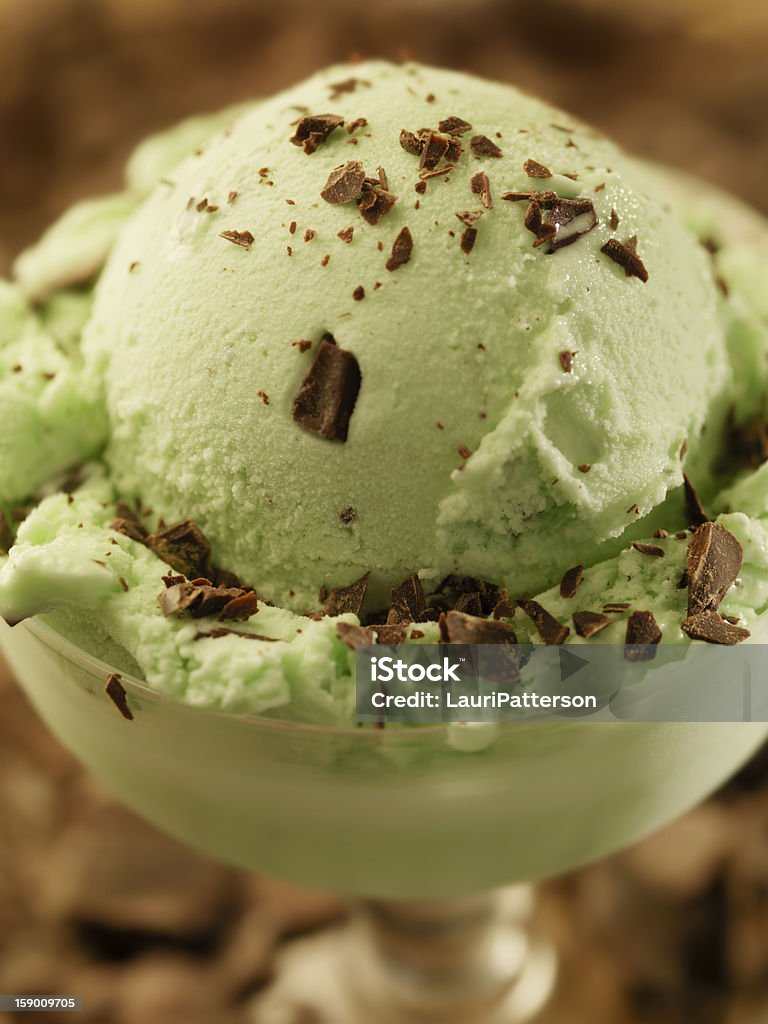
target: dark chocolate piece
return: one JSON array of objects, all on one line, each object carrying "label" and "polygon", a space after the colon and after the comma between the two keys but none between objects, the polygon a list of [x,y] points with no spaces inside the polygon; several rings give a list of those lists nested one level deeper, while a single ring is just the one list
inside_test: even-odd
[{"label": "dark chocolate piece", "polygon": [[573,597],[582,581],[583,577],[584,564],[581,563],[567,570],[563,576],[559,588],[560,596],[565,599]]},{"label": "dark chocolate piece", "polygon": [[611,621],[607,615],[586,610],[575,612],[572,616],[577,635],[588,640],[609,625]]},{"label": "dark chocolate piece", "polygon": [[743,554],[742,547],[737,538],[718,523],[706,522],[697,528],[689,544],[687,559],[688,583],[688,616],[693,617],[704,611],[716,611],[730,588],[738,577],[741,567]]},{"label": "dark chocolate piece", "polygon": [[617,264],[622,267],[627,277],[636,277],[644,283],[648,281],[648,272],[642,260],[637,254],[635,247],[637,239],[634,235],[627,243],[622,243],[615,239],[610,239],[601,247],[601,251]]},{"label": "dark chocolate piece", "polygon": [[705,610],[686,618],[681,627],[683,632],[692,639],[720,645],[731,646],[746,640],[750,635],[750,631],[726,620],[713,610]]},{"label": "dark chocolate piece", "polygon": [[116,510],[117,514],[110,524],[111,529],[141,543],[145,542],[148,532],[138,517],[128,505],[119,501],[116,505]]},{"label": "dark chocolate piece", "polygon": [[483,211],[467,211],[456,212],[455,215],[460,222],[469,227],[471,227],[483,216]]},{"label": "dark chocolate piece", "polygon": [[353,236],[354,232],[354,227],[350,226],[337,232],[337,236],[344,242],[348,244],[352,241]]},{"label": "dark chocolate piece", "polygon": [[463,644],[498,644],[513,645],[518,643],[514,627],[509,623],[479,617],[455,610],[450,610],[441,617],[441,632],[445,642]]},{"label": "dark chocolate piece", "polygon": [[323,144],[334,130],[344,125],[344,118],[333,114],[322,114],[318,115],[309,115],[301,118],[297,124],[295,134],[290,138],[290,142],[297,146],[303,146],[305,154],[312,154]]},{"label": "dark chocolate piece", "polygon": [[528,178],[539,179],[547,179],[553,176],[551,171],[544,165],[535,160],[528,158],[523,165],[523,169]]},{"label": "dark chocolate piece", "polygon": [[302,381],[294,398],[292,414],[295,423],[320,437],[335,441],[346,441],[350,419],[356,403],[361,383],[361,376],[357,360],[352,353],[337,346],[330,335],[326,335],[321,341],[312,365]]},{"label": "dark chocolate piece", "polygon": [[517,604],[531,620],[544,643],[550,645],[562,645],[570,632],[569,627],[562,625],[537,601],[521,599],[517,601]]},{"label": "dark chocolate piece", "polygon": [[603,605],[603,613],[620,613],[626,611],[629,607],[629,602],[611,602]]},{"label": "dark chocolate piece", "polygon": [[374,225],[378,223],[380,219],[391,211],[397,201],[397,197],[388,191],[384,185],[371,179],[365,179],[362,186],[362,192],[357,200],[357,204],[362,216],[369,224]]},{"label": "dark chocolate piece", "polygon": [[470,143],[470,149],[475,156],[480,157],[501,158],[503,155],[502,151],[498,145],[490,139],[483,135],[472,136]]},{"label": "dark chocolate piece", "polygon": [[461,236],[460,242],[460,246],[463,252],[468,255],[474,247],[478,232],[476,228],[472,227],[466,227]]},{"label": "dark chocolate piece", "polygon": [[651,611],[635,611],[628,617],[625,638],[625,647],[624,656],[627,661],[635,662],[652,660],[655,656],[654,646],[662,640],[662,633]]},{"label": "dark chocolate piece", "polygon": [[686,512],[689,525],[698,527],[709,519],[705,511],[696,491],[687,475],[683,474]]},{"label": "dark chocolate piece", "polygon": [[406,264],[410,261],[413,249],[413,239],[409,228],[406,226],[401,229],[393,244],[391,254],[386,263],[386,270],[393,271]]},{"label": "dark chocolate piece", "polygon": [[362,164],[358,161],[351,161],[339,166],[332,170],[324,187],[320,193],[321,198],[332,205],[341,205],[354,200],[360,195],[365,177],[365,172]]},{"label": "dark chocolate piece", "polygon": [[358,117],[347,125],[346,129],[347,133],[351,135],[358,130],[368,125],[367,119],[363,117]]},{"label": "dark chocolate piece", "polygon": [[219,237],[229,241],[237,245],[245,248],[249,250],[255,240],[254,235],[249,231],[227,230],[219,233]]},{"label": "dark chocolate piece", "polygon": [[329,594],[325,606],[325,613],[330,616],[336,616],[347,613],[351,613],[359,616],[366,593],[371,572],[368,572],[350,585],[332,589]]},{"label": "dark chocolate piece", "polygon": [[108,676],[104,690],[125,720],[132,721],[134,716],[128,704],[126,690],[122,684],[120,674],[112,674]]},{"label": "dark chocolate piece", "polygon": [[421,156],[425,147],[426,143],[425,139],[419,138],[409,131],[404,129],[400,131],[399,141],[400,145],[404,150],[412,155]]},{"label": "dark chocolate piece", "polygon": [[418,576],[414,574],[392,589],[390,597],[390,608],[387,620],[387,624],[424,621],[428,607],[421,582]]},{"label": "dark chocolate piece", "polygon": [[665,550],[659,546],[647,543],[637,542],[632,542],[632,547],[640,553],[646,555],[654,557],[665,557]]},{"label": "dark chocolate piece", "polygon": [[213,586],[209,579],[202,577],[196,580],[179,582],[166,587],[158,596],[158,603],[164,616],[181,615],[188,612],[194,619],[217,615],[222,621],[231,620],[243,620],[251,617],[258,609],[258,602],[255,592],[241,588],[234,588]]},{"label": "dark chocolate piece", "polygon": [[493,204],[489,179],[486,171],[479,171],[471,177],[471,189],[472,193],[479,196],[483,206],[487,209],[492,208]]},{"label": "dark chocolate piece", "polygon": [[209,542],[196,524],[190,520],[186,520],[149,535],[145,539],[146,545],[173,569],[189,578],[205,576],[209,569],[211,549]]},{"label": "dark chocolate piece", "polygon": [[456,135],[460,136],[471,130],[473,126],[458,116],[451,116],[440,121],[438,125],[440,132],[451,135]]},{"label": "dark chocolate piece", "polygon": [[568,350],[559,352],[559,359],[564,372],[569,373],[572,371],[573,358],[577,353],[573,351],[566,351]]}]

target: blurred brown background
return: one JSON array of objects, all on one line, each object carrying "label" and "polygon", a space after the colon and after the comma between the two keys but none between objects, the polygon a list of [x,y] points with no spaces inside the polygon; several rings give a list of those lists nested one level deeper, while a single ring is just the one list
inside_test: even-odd
[{"label": "blurred brown background", "polygon": [[[765,171],[768,160],[768,6],[764,0],[645,0],[641,5],[604,0],[368,0],[284,0],[267,4],[252,0],[0,0],[0,272],[6,272],[14,255],[74,198],[117,187],[124,157],[143,135],[183,116],[274,90],[331,61],[353,56],[415,57],[514,82],[593,122],[636,152],[698,173],[768,211]],[[276,950],[298,933],[325,926],[340,914],[338,901],[214,865],[168,841],[112,802],[39,725],[7,674],[0,671],[0,992],[81,992],[87,999],[87,1024],[243,1024],[249,999],[268,981]],[[768,751],[711,801],[636,848],[544,887],[544,910],[578,981],[572,1009],[591,1024],[768,1024]],[[55,1013],[38,1019],[57,1024]]]}]

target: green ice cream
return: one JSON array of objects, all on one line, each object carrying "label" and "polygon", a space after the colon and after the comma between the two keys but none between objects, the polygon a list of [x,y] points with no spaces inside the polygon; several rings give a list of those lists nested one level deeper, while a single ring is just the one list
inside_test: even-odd
[{"label": "green ice cream", "polygon": [[[196,704],[325,721],[349,719],[353,703],[353,657],[332,615],[315,619],[319,589],[343,586],[370,572],[367,607],[386,604],[389,588],[416,572],[429,592],[448,574],[478,577],[521,597],[535,595],[579,642],[623,641],[630,610],[652,610],[666,641],[684,641],[685,591],[678,586],[686,561],[683,466],[711,510],[745,547],[745,569],[721,608],[748,628],[768,600],[763,473],[721,473],[727,425],[761,412],[766,387],[768,238],[762,219],[695,182],[646,168],[567,116],[508,87],[421,66],[369,63],[331,69],[276,97],[151,141],[130,161],[126,193],[69,215],[17,263],[18,287],[38,304],[33,311],[11,287],[0,324],[3,409],[10,408],[12,431],[0,439],[0,500],[7,513],[73,464],[94,458],[75,494],[51,493],[23,521],[0,577],[0,611],[9,621],[47,610],[58,628],[95,650],[120,650],[153,687]],[[215,619],[164,616],[156,600],[168,567],[155,549],[111,526],[118,501],[139,503],[146,528],[193,519],[212,545],[211,559],[270,601],[235,628],[257,639],[222,634]],[[614,603],[630,605],[591,641],[575,636],[572,614]],[[572,599],[557,590],[565,568],[585,563],[584,581]],[[60,290],[90,280],[109,251],[90,309],[87,294]],[[628,545],[632,538],[650,539],[665,555],[651,557]],[[422,641],[437,641],[437,624],[419,622]],[[518,612],[518,638],[539,638]],[[347,390],[322,377],[339,368]],[[65,389],[57,406],[48,391]]]}]

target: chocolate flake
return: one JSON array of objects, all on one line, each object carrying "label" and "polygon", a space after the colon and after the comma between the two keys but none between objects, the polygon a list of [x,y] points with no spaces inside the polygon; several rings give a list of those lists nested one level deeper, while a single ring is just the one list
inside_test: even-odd
[{"label": "chocolate flake", "polygon": [[295,134],[290,138],[290,142],[297,146],[303,146],[305,154],[312,154],[323,144],[334,130],[344,125],[344,118],[333,114],[322,114],[302,117],[297,124]]},{"label": "chocolate flake", "polygon": [[551,171],[544,165],[535,160],[528,158],[523,165],[523,169],[528,178],[539,179],[547,179],[553,176]]},{"label": "chocolate flake", "polygon": [[197,632],[192,639],[196,641],[203,639],[215,639],[227,636],[235,636],[246,640],[268,642],[278,642],[278,638],[252,633],[244,632],[225,627],[216,627],[206,632]]},{"label": "chocolate flake", "polygon": [[356,521],[357,517],[357,510],[351,506],[346,506],[339,514],[339,519],[344,525],[348,525]]},{"label": "chocolate flake", "polygon": [[239,194],[237,190],[233,190],[228,193],[227,203],[231,205],[235,202]]},{"label": "chocolate flake", "polygon": [[135,718],[128,704],[126,691],[121,681],[121,675],[113,673],[108,676],[104,689],[106,693],[125,720],[131,721]]},{"label": "chocolate flake", "polygon": [[406,226],[401,229],[393,244],[391,254],[386,263],[386,270],[393,271],[406,264],[410,261],[413,249],[413,239],[409,228]]},{"label": "chocolate flake", "polygon": [[531,620],[545,644],[552,645],[562,645],[570,632],[569,627],[562,625],[538,602],[534,600],[522,600],[517,601],[518,605]]},{"label": "chocolate flake", "polygon": [[509,623],[479,617],[455,610],[451,610],[441,616],[441,632],[446,642],[453,644],[495,644],[514,645],[518,643],[514,627]]},{"label": "chocolate flake", "polygon": [[582,463],[577,466],[578,471],[582,473],[582,474],[586,474],[590,472],[591,468],[591,464]]},{"label": "chocolate flake", "polygon": [[358,85],[369,85],[370,83],[354,77],[351,77],[337,83],[333,83],[329,85],[331,99],[336,99],[341,95],[347,93],[351,93],[356,90]]},{"label": "chocolate flake", "polygon": [[350,161],[343,165],[340,165],[331,171],[325,186],[320,193],[321,198],[332,205],[341,205],[354,200],[360,195],[365,177],[365,172],[362,164],[358,161]]},{"label": "chocolate flake", "polygon": [[480,157],[501,158],[503,155],[502,151],[498,145],[490,139],[483,135],[472,136],[470,143],[470,149],[475,156]]},{"label": "chocolate flake", "polygon": [[622,243],[615,239],[610,239],[601,247],[601,251],[617,264],[622,267],[627,277],[636,277],[644,283],[648,281],[648,272],[642,260],[635,252],[636,236],[634,236],[626,243]]},{"label": "chocolate flake", "polygon": [[144,543],[147,537],[147,531],[141,522],[138,517],[128,505],[122,502],[118,502],[116,506],[117,515],[110,524],[110,529],[120,533],[128,537],[133,540]]},{"label": "chocolate flake", "polygon": [[427,183],[425,180],[421,180],[414,184],[414,189],[418,194],[422,195],[426,192],[427,188]]},{"label": "chocolate flake", "polygon": [[421,156],[426,144],[426,140],[418,137],[411,132],[404,129],[400,132],[399,140],[400,146],[407,152],[412,155]]},{"label": "chocolate flake", "polygon": [[640,553],[646,555],[654,557],[665,557],[665,551],[659,546],[647,543],[637,542],[632,542],[632,547]]},{"label": "chocolate flake", "polygon": [[349,423],[359,393],[361,378],[358,362],[352,353],[337,346],[331,335],[327,334],[323,337],[312,365],[302,381],[294,398],[292,414],[295,423],[318,436],[334,441],[347,441]]},{"label": "chocolate flake", "polygon": [[451,135],[456,135],[460,136],[471,130],[472,125],[458,116],[451,116],[440,121],[438,125],[440,132]]},{"label": "chocolate flake", "polygon": [[627,661],[632,662],[649,661],[655,657],[655,650],[652,648],[662,640],[662,633],[651,611],[635,611],[628,617],[625,638],[625,647],[624,656]]},{"label": "chocolate flake", "polygon": [[594,229],[598,223],[598,218],[592,201],[588,199],[560,199],[556,201],[549,211],[547,222],[555,227],[555,233],[552,243],[553,250],[562,248],[573,243]]},{"label": "chocolate flake", "polygon": [[497,620],[503,618],[512,618],[515,614],[515,603],[510,599],[507,589],[502,589],[499,593],[498,598],[492,610],[493,619]]},{"label": "chocolate flake", "polygon": [[216,615],[221,621],[248,619],[258,611],[258,601],[255,592],[244,588],[216,586],[205,576],[190,581],[184,580],[170,585],[164,580],[166,587],[158,596],[158,603],[164,616],[182,615],[188,612],[195,619]]},{"label": "chocolate flake", "polygon": [[586,610],[575,612],[572,616],[576,632],[582,638],[589,639],[595,635],[610,624],[611,620],[607,615]]},{"label": "chocolate flake", "polygon": [[451,144],[458,145],[455,140],[449,139],[434,132],[430,132],[423,141],[423,147],[421,151],[420,169],[430,171],[436,169],[438,165],[444,158],[448,160],[448,154],[451,149]]},{"label": "chocolate flake", "polygon": [[249,231],[227,230],[219,233],[219,237],[229,241],[237,245],[245,248],[249,250],[255,240],[254,235]]},{"label": "chocolate flake", "polygon": [[483,211],[467,211],[456,212],[455,215],[460,222],[469,227],[471,227],[483,216]]},{"label": "chocolate flake", "polygon": [[474,247],[478,233],[477,228],[471,227],[466,227],[461,236],[460,242],[460,246],[463,252],[468,255]]},{"label": "chocolate flake", "polygon": [[337,232],[337,237],[347,244],[351,243],[353,237],[354,231],[354,227],[350,226]]},{"label": "chocolate flake", "polygon": [[560,583],[559,591],[562,598],[567,599],[574,596],[583,579],[584,564],[580,563],[566,571]]},{"label": "chocolate flake", "polygon": [[375,644],[398,645],[405,640],[407,631],[403,626],[380,624],[368,626],[361,626],[349,623],[336,623],[336,630],[337,636],[346,646],[355,651],[363,647]]},{"label": "chocolate flake", "polygon": [[620,613],[626,611],[629,607],[629,602],[611,602],[603,605],[603,613],[609,614],[612,613]]},{"label": "chocolate flake", "polygon": [[364,299],[365,295],[365,288],[361,285],[354,289],[352,294],[355,301],[360,301]]},{"label": "chocolate flake", "polygon": [[397,197],[386,189],[386,175],[380,167],[379,172],[380,176],[378,180],[366,178],[362,185],[362,190],[357,202],[361,215],[370,225],[376,225],[380,219],[391,211],[397,201]]},{"label": "chocolate flake", "polygon": [[149,535],[145,539],[146,544],[154,554],[178,572],[189,578],[205,576],[209,568],[211,549],[209,542],[196,524],[190,520],[185,520],[167,528]]},{"label": "chocolate flake", "polygon": [[366,127],[368,123],[367,119],[363,117],[359,117],[347,125],[346,130],[350,135],[352,134],[361,128]]},{"label": "chocolate flake", "polygon": [[390,596],[390,608],[387,620],[387,624],[424,621],[428,608],[421,581],[415,573],[393,589]]},{"label": "chocolate flake", "polygon": [[716,611],[725,596],[738,577],[741,567],[743,554],[741,545],[735,536],[718,523],[706,522],[697,528],[689,544],[687,559],[688,583],[688,614],[689,618],[706,611]]},{"label": "chocolate flake", "polygon": [[610,214],[609,225],[611,229],[615,231],[619,225],[620,221],[619,215],[615,209],[612,209]]},{"label": "chocolate flake", "polygon": [[337,616],[342,614],[351,613],[359,616],[367,590],[369,580],[371,575],[369,571],[353,583],[345,587],[335,588],[330,591],[325,606],[325,613],[329,616]]},{"label": "chocolate flake", "polygon": [[566,373],[571,373],[572,371],[573,359],[578,352],[564,350],[559,353],[559,358],[562,369]]},{"label": "chocolate flake", "polygon": [[479,171],[471,177],[471,189],[472,193],[479,196],[483,206],[487,209],[492,208],[493,204],[489,179],[486,171]]},{"label": "chocolate flake", "polygon": [[745,640],[751,635],[749,630],[734,624],[720,616],[715,610],[706,610],[685,618],[681,628],[691,639],[704,641],[710,643],[728,646],[737,644]]},{"label": "chocolate flake", "polygon": [[696,491],[687,475],[683,475],[684,485],[686,514],[690,525],[698,527],[708,520],[706,513]]}]

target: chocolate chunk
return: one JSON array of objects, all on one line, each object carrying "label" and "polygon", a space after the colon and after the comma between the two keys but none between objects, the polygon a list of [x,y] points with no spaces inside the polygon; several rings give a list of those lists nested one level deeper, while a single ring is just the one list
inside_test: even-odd
[{"label": "chocolate chunk", "polygon": [[716,611],[725,596],[738,577],[741,567],[743,554],[741,545],[735,536],[718,523],[706,522],[697,528],[689,544],[687,557],[688,585],[688,616],[693,617],[704,611]]},{"label": "chocolate chunk", "polygon": [[524,222],[524,227],[537,237],[534,246],[538,247],[546,242],[550,242],[554,239],[556,231],[554,225],[544,223],[541,205],[535,200],[530,202],[525,215]]},{"label": "chocolate chunk", "polygon": [[637,542],[632,542],[632,547],[640,553],[646,555],[656,557],[665,557],[665,550],[659,546],[647,543]]},{"label": "chocolate chunk", "polygon": [[742,465],[755,469],[768,460],[768,421],[763,410],[757,413],[745,422],[737,425],[732,411],[728,418],[726,439],[727,449],[724,468],[727,471],[735,465]]},{"label": "chocolate chunk", "polygon": [[555,233],[552,243],[553,250],[562,248],[573,243],[595,228],[598,223],[598,218],[592,201],[588,199],[560,199],[551,206],[546,223],[553,225],[555,229]]},{"label": "chocolate chunk", "polygon": [[483,206],[487,209],[492,208],[493,204],[489,179],[486,171],[479,171],[471,177],[471,189],[472,193],[479,196]]},{"label": "chocolate chunk", "polygon": [[434,132],[430,132],[423,141],[424,143],[421,153],[420,168],[426,170],[434,170],[443,159],[447,158],[450,147],[451,140]]},{"label": "chocolate chunk", "polygon": [[635,662],[652,660],[655,656],[654,646],[658,644],[662,638],[662,633],[651,611],[635,611],[628,617],[625,638],[625,646],[624,656],[627,661]]},{"label": "chocolate chunk", "polygon": [[535,160],[528,158],[523,165],[523,169],[528,178],[539,179],[547,179],[553,176],[551,171],[544,165]]},{"label": "chocolate chunk", "polygon": [[552,645],[562,645],[570,632],[569,627],[560,624],[541,604],[534,600],[518,600],[517,604],[531,620],[545,644]]},{"label": "chocolate chunk", "polygon": [[451,135],[456,135],[461,136],[471,129],[473,126],[458,116],[451,116],[440,121],[438,125],[440,132]]},{"label": "chocolate chunk", "polygon": [[344,242],[348,244],[352,241],[353,236],[354,232],[354,227],[350,226],[337,232],[337,236]]},{"label": "chocolate chunk", "polygon": [[568,350],[559,352],[559,359],[564,372],[569,373],[572,371],[573,358],[577,353],[573,351],[566,351]]},{"label": "chocolate chunk", "polygon": [[396,624],[377,624],[372,627],[376,635],[376,642],[380,644],[391,645],[396,645],[401,643],[405,640],[407,631],[404,626]]},{"label": "chocolate chunk", "polygon": [[334,441],[346,441],[350,419],[356,403],[361,383],[361,376],[358,362],[352,353],[337,346],[331,335],[325,335],[321,342],[312,365],[302,381],[293,401],[292,416],[295,423],[318,436]]},{"label": "chocolate chunk", "polygon": [[245,248],[249,250],[255,240],[254,235],[249,231],[227,230],[219,233],[219,237],[229,241],[237,245]]},{"label": "chocolate chunk", "polygon": [[582,581],[583,577],[584,564],[582,563],[568,569],[563,576],[559,588],[560,596],[565,599],[573,597]]},{"label": "chocolate chunk", "polygon": [[483,211],[461,211],[455,213],[455,215],[459,221],[469,227],[471,227],[483,216]]},{"label": "chocolate chunk", "polygon": [[705,610],[686,618],[680,628],[692,639],[704,641],[710,643],[729,646],[737,644],[745,640],[751,635],[749,630],[738,626],[724,619],[715,610]]},{"label": "chocolate chunk", "polygon": [[584,474],[590,473],[591,468],[591,464],[582,463],[577,466],[578,471]]},{"label": "chocolate chunk", "polygon": [[343,643],[353,651],[372,645],[376,642],[373,631],[373,627],[369,626],[362,626],[350,623],[341,622],[336,624],[336,634]]},{"label": "chocolate chunk", "polygon": [[460,242],[460,246],[463,252],[468,255],[474,247],[478,232],[476,228],[472,227],[466,227],[461,236]]},{"label": "chocolate chunk", "polygon": [[347,613],[351,613],[359,616],[366,593],[370,576],[369,571],[360,578],[346,587],[335,588],[330,591],[325,607],[326,614],[330,616],[336,616]]},{"label": "chocolate chunk", "polygon": [[600,248],[602,252],[624,269],[625,275],[629,277],[636,277],[645,283],[649,278],[648,272],[642,260],[635,252],[636,236],[634,236],[626,243],[622,243],[615,239],[610,239]]},{"label": "chocolate chunk", "polygon": [[391,254],[386,263],[386,270],[393,271],[406,264],[410,261],[413,249],[413,239],[409,228],[406,226],[401,229],[393,244]]},{"label": "chocolate chunk", "polygon": [[347,93],[351,93],[355,91],[359,85],[371,85],[367,81],[353,77],[329,85],[331,99],[336,99],[341,95]]},{"label": "chocolate chunk", "polygon": [[390,608],[387,620],[387,624],[424,621],[428,608],[421,582],[418,576],[414,574],[392,589],[390,597]]},{"label": "chocolate chunk", "polygon": [[117,515],[110,524],[110,529],[120,533],[128,537],[133,540],[144,543],[147,537],[147,531],[141,522],[138,517],[128,505],[122,502],[118,502],[116,506]]},{"label": "chocolate chunk", "polygon": [[363,117],[358,117],[347,125],[346,130],[348,134],[352,134],[361,128],[366,127],[368,123],[367,119]]},{"label": "chocolate chunk", "polygon": [[165,529],[149,535],[144,539],[147,546],[173,569],[189,578],[205,576],[209,567],[211,548],[209,543],[197,525],[192,520],[185,520]]},{"label": "chocolate chunk", "polygon": [[615,231],[620,223],[620,219],[618,214],[615,209],[612,209],[610,214],[609,225],[611,229]]},{"label": "chocolate chunk", "polygon": [[447,638],[447,643],[476,644],[517,644],[517,639],[515,631],[511,624],[470,615],[457,610],[450,610],[441,619],[441,629]]},{"label": "chocolate chunk", "polygon": [[399,140],[400,146],[407,152],[412,155],[421,156],[426,144],[425,139],[419,137],[404,129],[400,133]]},{"label": "chocolate chunk", "polygon": [[391,211],[398,198],[381,185],[367,178],[363,183],[361,194],[357,200],[357,204],[362,216],[369,224],[374,225],[378,223],[380,219]]},{"label": "chocolate chunk", "polygon": [[481,599],[479,592],[473,592],[460,594],[457,599],[453,610],[461,612],[468,615],[483,616],[483,611]]},{"label": "chocolate chunk", "polygon": [[502,194],[501,198],[505,201],[519,202],[524,201],[531,201],[539,193],[528,191],[510,191]]},{"label": "chocolate chunk", "polygon": [[290,138],[290,142],[297,146],[302,146],[306,154],[313,154],[320,145],[324,143],[333,131],[344,124],[344,118],[333,114],[308,115],[300,119],[296,127],[295,134]]},{"label": "chocolate chunk", "polygon": [[[224,621],[231,620],[236,621],[248,619],[258,611],[258,600],[255,591],[246,591],[231,598],[223,607],[219,613],[219,620]],[[235,588],[221,588],[229,592]]]},{"label": "chocolate chunk", "polygon": [[360,195],[365,177],[365,172],[362,164],[358,161],[351,161],[337,167],[331,172],[325,185],[319,195],[330,205],[341,205],[354,200]]},{"label": "chocolate chunk", "polygon": [[352,294],[355,301],[362,301],[365,296],[365,288],[361,285],[354,289]]},{"label": "chocolate chunk", "polygon": [[586,610],[575,612],[572,616],[577,635],[588,640],[609,625],[611,621],[607,615]]},{"label": "chocolate chunk", "polygon": [[709,519],[706,513],[696,491],[687,475],[683,475],[684,485],[686,512],[689,524],[693,526],[700,526]]},{"label": "chocolate chunk", "polygon": [[193,619],[217,615],[223,620],[240,620],[250,618],[258,609],[257,597],[253,591],[236,588],[214,587],[207,578],[201,577],[195,580],[179,582],[167,587],[158,596],[158,603],[163,614],[167,617],[189,613]]},{"label": "chocolate chunk", "polygon": [[132,721],[134,716],[128,704],[127,695],[125,688],[122,684],[120,675],[116,674],[110,674],[105,685],[105,691],[124,719]]},{"label": "chocolate chunk", "polygon": [[344,525],[348,525],[357,520],[357,510],[349,505],[339,513],[339,519]]},{"label": "chocolate chunk", "polygon": [[499,158],[503,156],[502,151],[498,145],[490,139],[483,135],[472,136],[470,143],[470,148],[475,156],[482,157]]},{"label": "chocolate chunk", "polygon": [[629,602],[611,602],[603,605],[603,613],[609,614],[610,613],[620,613],[626,611],[629,607]]}]

